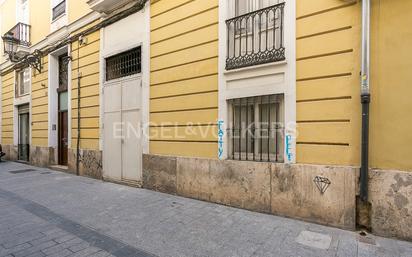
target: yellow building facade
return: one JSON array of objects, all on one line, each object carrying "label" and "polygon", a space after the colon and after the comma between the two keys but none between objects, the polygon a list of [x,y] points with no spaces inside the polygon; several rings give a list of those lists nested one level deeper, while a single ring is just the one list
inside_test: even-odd
[{"label": "yellow building facade", "polygon": [[[361,224],[380,234],[411,238],[410,231],[404,231],[412,223],[384,225],[382,220],[402,220],[405,212],[412,214],[412,203],[394,208],[397,197],[412,197],[409,184],[412,161],[409,157],[412,123],[408,110],[412,107],[409,100],[412,34],[405,24],[412,24],[412,3],[407,0],[371,0],[370,75],[371,96],[369,134],[369,182],[370,224],[362,224],[356,219],[361,153],[362,112],[361,105],[362,1],[354,0],[207,0],[162,0],[144,1],[136,9],[135,2],[124,0],[119,2],[108,0],[83,1],[3,0],[0,4],[0,29],[3,36],[17,24],[27,22],[30,27],[30,46],[19,46],[18,51],[34,54],[36,49],[44,53],[39,57],[41,70],[31,65],[29,76],[24,72],[29,63],[9,61],[1,44],[1,144],[10,160],[23,158],[22,127],[29,106],[29,154],[28,162],[41,166],[61,165],[59,145],[60,94],[67,89],[67,162],[63,164],[72,172],[103,179],[253,210],[294,217],[351,229]],[[67,88],[59,89],[61,82],[58,72],[62,63],[67,65]],[[327,192],[319,191],[318,181],[329,181]],[[24,91],[25,80],[30,80],[30,93]],[[130,123],[136,137],[128,135]]]},{"label": "yellow building facade", "polygon": [[[150,153],[156,154],[216,158],[217,141],[216,134],[218,113],[218,10],[218,1],[158,1],[151,4],[151,57],[150,118],[151,124]],[[196,132],[206,125],[211,127],[203,136]],[[193,135],[188,135],[184,132],[189,128],[194,131]]]},{"label": "yellow building facade", "polygon": [[[78,103],[80,102],[80,115],[82,121],[80,126],[80,147],[82,151],[94,151],[98,153],[97,163],[101,162],[99,158],[99,91],[100,73],[99,68],[100,30],[87,34],[87,44],[79,44],[75,38],[61,44],[62,40],[73,37],[99,23],[99,15],[94,15],[87,2],[77,1],[3,1],[1,8],[1,21],[2,36],[11,29],[20,28],[26,23],[29,28],[28,34],[29,45],[24,51],[33,53],[35,49],[42,51],[39,63],[41,70],[30,68],[30,92],[26,95],[21,96],[17,94],[18,72],[22,69],[27,68],[27,64],[17,68],[7,60],[7,55],[2,55],[1,59],[2,67],[3,92],[9,91],[6,97],[2,97],[2,104],[5,112],[2,116],[2,131],[6,131],[2,136],[2,145],[6,148],[8,156],[12,159],[17,159],[21,157],[19,153],[19,119],[17,114],[19,106],[27,104],[30,106],[30,131],[29,135],[30,149],[27,160],[36,165],[47,166],[60,164],[58,154],[56,138],[58,122],[55,117],[57,113],[57,99],[52,99],[58,86],[57,69],[59,56],[65,55],[71,58],[67,63],[70,72],[66,72],[68,82],[70,89],[70,112],[67,122],[71,125],[70,132],[67,131],[67,152],[63,165],[69,165],[73,172],[76,168],[76,152],[78,128]],[[78,102],[78,73],[80,77],[80,100]],[[21,14],[21,17],[7,15],[9,13]],[[56,8],[60,7],[59,12],[56,18]],[[26,4],[20,13],[21,4]],[[55,48],[50,51],[51,46]],[[21,12],[25,12],[24,16]]]}]

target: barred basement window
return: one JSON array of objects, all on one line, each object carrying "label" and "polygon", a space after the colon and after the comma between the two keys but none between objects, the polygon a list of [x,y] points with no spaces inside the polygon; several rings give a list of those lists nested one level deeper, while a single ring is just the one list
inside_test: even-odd
[{"label": "barred basement window", "polygon": [[283,134],[284,136],[283,116],[281,111],[283,95],[268,95],[234,99],[229,100],[230,119],[228,133],[230,139],[229,144],[230,153],[229,158],[236,160],[250,161],[273,162],[283,162]]},{"label": "barred basement window", "polygon": [[141,72],[141,46],[138,47],[108,58],[106,58],[106,81],[137,74]]}]

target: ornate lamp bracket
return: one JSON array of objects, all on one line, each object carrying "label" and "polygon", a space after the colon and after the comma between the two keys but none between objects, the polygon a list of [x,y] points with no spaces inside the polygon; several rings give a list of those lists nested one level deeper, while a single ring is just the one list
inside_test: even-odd
[{"label": "ornate lamp bracket", "polygon": [[42,53],[40,50],[35,50],[33,53],[25,57],[23,61],[27,64],[32,68],[36,69],[40,74],[42,70],[42,65],[41,61]]}]

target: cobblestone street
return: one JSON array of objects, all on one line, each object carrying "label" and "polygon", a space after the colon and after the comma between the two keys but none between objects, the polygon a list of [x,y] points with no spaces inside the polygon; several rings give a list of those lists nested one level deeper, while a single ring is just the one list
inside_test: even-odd
[{"label": "cobblestone street", "polygon": [[356,233],[285,218],[262,214],[130,187],[114,184],[11,162],[1,162],[0,167],[0,257],[49,256],[63,257],[68,256],[235,256],[311,256],[315,257],[330,256],[346,257],[353,256],[365,257],[369,256],[408,257],[412,256],[412,243],[372,236],[362,237]]}]

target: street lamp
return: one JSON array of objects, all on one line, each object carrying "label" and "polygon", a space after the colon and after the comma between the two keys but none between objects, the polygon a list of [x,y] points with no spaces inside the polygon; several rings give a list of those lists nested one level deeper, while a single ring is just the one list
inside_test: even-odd
[{"label": "street lamp", "polygon": [[4,46],[4,52],[9,55],[9,58],[11,62],[18,62],[18,59],[16,55],[17,50],[19,41],[15,38],[13,33],[11,32],[7,32],[2,38]]},{"label": "street lamp", "polygon": [[41,73],[42,66],[41,61],[42,53],[41,51],[36,49],[33,53],[20,57],[17,54],[17,52],[20,42],[21,41],[15,38],[13,33],[11,32],[7,32],[2,38],[4,45],[4,52],[9,55],[9,57],[10,61],[15,63],[20,62],[25,64],[33,68],[34,68]]}]

